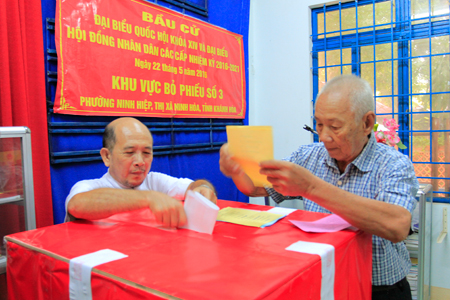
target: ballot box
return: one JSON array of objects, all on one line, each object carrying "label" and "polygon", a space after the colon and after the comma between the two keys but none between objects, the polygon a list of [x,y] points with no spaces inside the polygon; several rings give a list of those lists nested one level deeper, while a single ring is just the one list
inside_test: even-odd
[{"label": "ballot box", "polygon": [[[141,211],[129,213],[122,217],[116,217],[95,221],[76,221],[5,236],[7,247],[7,279],[9,300],[40,299],[69,299],[70,274],[71,262],[84,255],[107,249],[122,253],[127,257],[94,266],[90,272],[90,287],[93,299],[240,299],[371,299],[372,253],[371,235],[361,231],[348,229],[332,233],[307,233],[294,226],[289,220],[313,221],[322,218],[327,214],[297,210],[274,224],[263,228],[245,226],[217,221],[212,236],[184,229],[164,230],[144,221]],[[218,200],[219,208],[231,207],[260,210],[267,210],[272,207]],[[318,245],[333,250],[325,256],[311,252],[309,245]],[[285,250],[290,246],[299,242],[307,246],[299,251]]]}]

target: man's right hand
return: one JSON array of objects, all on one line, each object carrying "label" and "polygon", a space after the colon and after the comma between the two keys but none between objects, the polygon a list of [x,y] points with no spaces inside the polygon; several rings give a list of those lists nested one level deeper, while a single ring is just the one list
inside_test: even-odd
[{"label": "man's right hand", "polygon": [[243,171],[239,164],[235,161],[232,159],[232,155],[230,154],[228,144],[226,143],[221,147],[220,152],[220,158],[219,160],[220,170],[224,175],[228,177],[232,177],[236,175],[240,175]]},{"label": "man's right hand", "polygon": [[184,208],[181,202],[163,193],[151,191],[151,193],[147,193],[148,195],[149,208],[155,217],[157,222],[161,224],[165,227],[172,228],[180,227],[186,224],[187,218],[185,213]]}]

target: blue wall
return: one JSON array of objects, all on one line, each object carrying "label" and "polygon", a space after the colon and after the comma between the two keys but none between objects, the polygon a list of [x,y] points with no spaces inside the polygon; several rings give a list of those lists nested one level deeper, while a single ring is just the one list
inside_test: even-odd
[{"label": "blue wall", "polygon": [[[56,5],[55,0],[41,0],[42,6],[45,56],[47,80],[47,93],[49,132],[49,144],[51,155],[51,171],[54,217],[55,223],[63,222],[65,212],[64,207],[65,199],[73,185],[80,180],[101,177],[107,170],[100,159],[98,152],[101,147],[101,138],[103,127],[115,117],[76,116],[53,114],[52,109],[56,84],[57,59],[55,51],[54,32],[52,27]],[[182,147],[175,151],[178,154],[168,154],[172,148],[165,152],[156,152],[151,170],[161,172],[174,176],[195,179],[205,178],[211,181],[216,187],[220,199],[248,202],[248,198],[238,191],[232,181],[221,174],[218,163],[220,145],[226,141],[225,124],[248,124],[248,110],[244,120],[202,119],[188,119],[138,118],[147,124],[153,133],[155,146],[193,144],[206,145],[192,149]],[[209,0],[207,4],[208,16],[206,17],[160,1],[157,4],[194,17],[239,34],[243,35],[244,39],[246,81],[247,100],[248,98],[248,35],[250,0],[233,0],[229,1]],[[181,131],[171,131],[175,127]],[[204,129],[209,125],[212,130]],[[188,131],[182,130],[189,127]]]}]

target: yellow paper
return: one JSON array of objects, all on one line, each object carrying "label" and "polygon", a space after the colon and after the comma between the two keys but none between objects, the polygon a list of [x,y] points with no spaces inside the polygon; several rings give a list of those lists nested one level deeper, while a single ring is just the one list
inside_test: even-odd
[{"label": "yellow paper", "polygon": [[249,226],[256,227],[260,227],[270,222],[277,220],[284,216],[280,214],[275,214],[264,211],[258,211],[252,210],[227,207],[219,211],[217,218],[218,221],[223,221],[231,223]]},{"label": "yellow paper", "polygon": [[238,163],[253,182],[255,186],[262,187],[266,186],[271,187],[271,183],[267,181],[267,177],[259,173],[260,169],[259,164],[261,161],[273,159],[273,147],[272,126],[226,126],[228,143],[230,153],[233,155],[233,159]]}]

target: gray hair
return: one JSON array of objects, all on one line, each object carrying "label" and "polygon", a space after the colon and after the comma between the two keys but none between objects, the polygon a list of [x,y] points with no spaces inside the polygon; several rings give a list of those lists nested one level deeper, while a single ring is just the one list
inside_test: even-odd
[{"label": "gray hair", "polygon": [[339,89],[341,91],[347,91],[347,97],[350,101],[351,108],[354,113],[355,111],[355,117],[356,121],[360,121],[365,114],[370,111],[374,111],[374,101],[372,89],[367,81],[355,75],[351,74],[352,75],[342,75],[335,77],[326,83],[322,89],[317,96],[316,103],[319,96],[330,91]]}]

